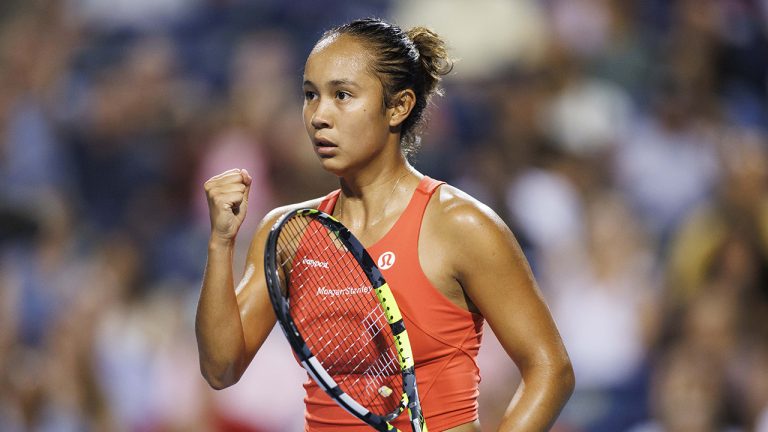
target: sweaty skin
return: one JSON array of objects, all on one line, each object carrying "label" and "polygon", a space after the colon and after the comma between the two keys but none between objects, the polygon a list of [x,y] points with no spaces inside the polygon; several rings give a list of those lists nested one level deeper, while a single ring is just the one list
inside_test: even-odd
[{"label": "sweaty skin", "polygon": [[[519,370],[523,379],[500,424],[499,431],[541,431],[550,428],[574,388],[572,366],[551,316],[517,242],[507,226],[491,209],[454,187],[443,185],[430,201],[425,214],[419,240],[419,259],[425,274],[440,293],[461,308],[482,314]],[[416,95],[409,88],[397,94],[391,107],[384,104],[381,81],[369,71],[366,47],[346,34],[318,44],[307,59],[304,77],[304,121],[312,146],[324,168],[340,178],[341,194],[333,213],[367,246],[384,236],[402,213],[422,176],[408,164],[400,149],[401,124],[412,111]],[[319,206],[321,198],[275,209],[265,216],[251,242],[242,279],[235,288],[231,261],[237,232],[246,212],[250,176],[243,170],[230,170],[205,182],[212,224],[207,263],[195,322],[202,374],[213,388],[221,389],[236,383],[276,323],[268,296],[263,267],[263,249],[270,228],[280,216],[295,208]],[[478,421],[453,428],[452,432],[480,431]]]}]

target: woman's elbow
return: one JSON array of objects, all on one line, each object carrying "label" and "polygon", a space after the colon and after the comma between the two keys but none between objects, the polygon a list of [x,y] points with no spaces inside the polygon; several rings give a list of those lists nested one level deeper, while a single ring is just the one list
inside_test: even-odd
[{"label": "woman's elbow", "polygon": [[558,382],[562,392],[569,399],[575,388],[576,379],[572,364],[569,358],[565,357],[558,365],[556,369],[557,382]]},{"label": "woman's elbow", "polygon": [[221,390],[231,386],[238,382],[242,374],[237,373],[234,366],[223,368],[217,368],[207,367],[201,360],[201,365],[200,369],[203,377],[210,387],[216,390]]},{"label": "woman's elbow", "polygon": [[216,390],[221,390],[229,387],[237,382],[236,380],[228,380],[218,377],[204,374],[202,375],[210,387]]},{"label": "woman's elbow", "polygon": [[563,356],[551,356],[547,360],[542,360],[526,367],[521,367],[522,377],[524,382],[537,385],[551,394],[558,394],[564,399],[568,399],[574,391],[575,385],[575,374],[570,360],[567,355]]}]

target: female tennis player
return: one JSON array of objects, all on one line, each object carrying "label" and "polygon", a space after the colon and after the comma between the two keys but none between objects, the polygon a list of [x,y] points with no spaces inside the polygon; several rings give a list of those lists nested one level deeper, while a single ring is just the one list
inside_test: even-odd
[{"label": "female tennis player", "polygon": [[[202,374],[212,387],[219,389],[236,383],[276,323],[268,296],[263,267],[264,245],[271,227],[283,215],[296,208],[318,208],[340,220],[364,245],[395,293],[407,326],[415,359],[417,381],[425,420],[431,431],[479,431],[477,398],[480,376],[476,361],[485,319],[521,373],[522,380],[500,424],[500,431],[544,431],[551,426],[574,388],[574,374],[561,338],[513,234],[493,211],[458,189],[420,174],[407,162],[407,154],[413,151],[430,97],[439,91],[439,80],[453,68],[442,40],[432,31],[419,27],[406,32],[378,19],[364,19],[329,30],[317,42],[306,61],[303,80],[304,99],[303,118],[313,148],[322,166],[340,179],[340,189],[318,199],[278,208],[266,215],[252,241],[242,280],[235,287],[232,266],[235,237],[246,215],[251,178],[245,170],[231,169],[205,182],[212,226],[205,274],[196,317],[196,329]],[[336,405],[309,380],[306,387],[306,431],[353,431],[370,429]]]}]

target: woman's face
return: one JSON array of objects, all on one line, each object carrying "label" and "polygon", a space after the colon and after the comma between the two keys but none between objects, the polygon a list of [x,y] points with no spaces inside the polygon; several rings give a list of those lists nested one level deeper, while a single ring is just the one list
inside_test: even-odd
[{"label": "woman's face", "polygon": [[304,93],[303,118],[306,130],[325,169],[341,176],[366,166],[385,150],[388,140],[392,140],[389,121],[390,110],[384,108],[382,85],[377,77],[368,70],[369,59],[364,46],[353,37],[343,35],[323,39],[311,52],[305,65],[303,89]]}]

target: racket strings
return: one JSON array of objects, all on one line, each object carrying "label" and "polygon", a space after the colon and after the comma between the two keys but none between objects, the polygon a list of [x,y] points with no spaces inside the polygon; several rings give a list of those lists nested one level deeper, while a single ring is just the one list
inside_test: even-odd
[{"label": "racket strings", "polygon": [[[369,346],[368,343],[373,342],[373,338],[381,332],[380,328],[373,334],[370,333],[375,326],[375,322],[371,322],[369,326],[365,328],[369,333],[370,338],[366,339],[365,333],[361,333],[360,340],[363,344],[358,345],[359,349],[350,355],[349,352],[355,345],[349,345],[345,347],[339,344],[333,345],[333,338],[330,338],[322,347],[318,347],[320,352],[330,349],[332,350],[325,357],[336,360],[326,366],[329,371],[346,369],[341,366],[352,364],[350,363],[339,363],[350,357],[359,359],[358,366],[363,363],[370,356],[370,352],[365,353],[364,357],[359,356]],[[330,325],[331,318],[325,318],[326,324],[328,324],[326,334],[329,334],[333,326]],[[340,336],[343,327],[337,327],[337,331],[332,336]],[[339,349],[345,349],[342,356],[334,355]],[[374,309],[369,314],[377,312]],[[322,340],[321,336],[318,340]]]},{"label": "racket strings", "polygon": [[382,311],[370,282],[354,256],[337,236],[318,221],[306,216],[296,216],[284,225],[277,242],[279,262],[292,316],[312,353],[345,392],[373,412],[383,416],[391,413],[399,407],[402,390],[402,377],[391,330]]}]

